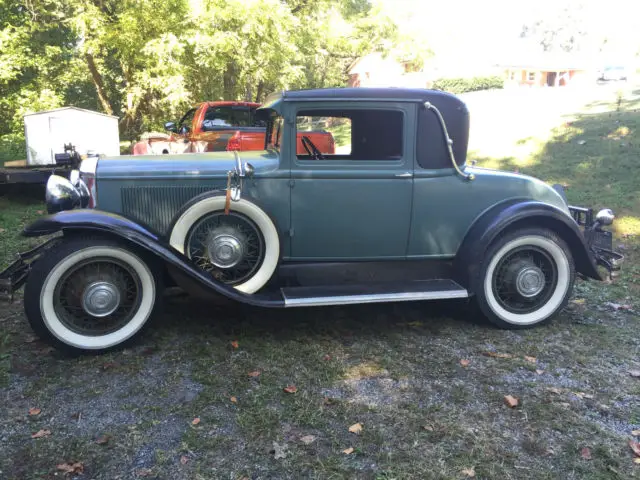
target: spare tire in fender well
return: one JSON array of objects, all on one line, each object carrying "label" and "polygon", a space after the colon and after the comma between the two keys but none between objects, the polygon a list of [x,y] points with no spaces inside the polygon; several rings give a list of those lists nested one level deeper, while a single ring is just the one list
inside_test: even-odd
[{"label": "spare tire in fender well", "polygon": [[477,276],[481,265],[485,260],[484,256],[490,244],[501,234],[514,229],[524,227],[539,226],[556,232],[569,245],[578,272],[590,278],[600,280],[602,279],[590,254],[582,233],[572,217],[556,207],[538,201],[513,199],[495,205],[479,216],[467,232],[454,260],[454,270],[457,282],[464,286],[472,293],[473,281]]}]

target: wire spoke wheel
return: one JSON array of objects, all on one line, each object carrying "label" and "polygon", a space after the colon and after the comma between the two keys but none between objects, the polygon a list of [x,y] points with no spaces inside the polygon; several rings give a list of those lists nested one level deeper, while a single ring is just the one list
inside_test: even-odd
[{"label": "wire spoke wheel", "polygon": [[499,304],[506,310],[515,314],[527,314],[538,310],[548,302],[556,288],[558,280],[558,273],[556,264],[549,252],[536,246],[530,245],[523,245],[513,250],[502,257],[494,270],[492,278],[492,285],[493,293]]},{"label": "wire spoke wheel", "polygon": [[141,299],[141,279],[131,265],[113,258],[99,257],[85,260],[67,271],[56,285],[53,295],[53,305],[55,313],[65,327],[78,334],[90,336],[101,336],[117,331],[129,323],[138,310]]},{"label": "wire spoke wheel", "polygon": [[265,254],[265,242],[263,236],[255,223],[246,216],[237,212],[232,212],[226,215],[222,212],[215,212],[201,218],[191,229],[187,237],[185,249],[189,258],[193,260],[201,269],[211,274],[215,279],[229,285],[237,285],[251,278],[259,269],[264,260]]}]

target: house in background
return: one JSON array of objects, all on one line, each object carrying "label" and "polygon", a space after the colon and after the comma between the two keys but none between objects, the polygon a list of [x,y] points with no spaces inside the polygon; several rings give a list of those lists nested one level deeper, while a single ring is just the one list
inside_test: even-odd
[{"label": "house in background", "polygon": [[[406,76],[410,67],[407,63],[396,60],[392,55],[385,56],[381,53],[375,52],[355,60],[348,69],[348,87],[375,87],[406,86],[407,80]],[[419,84],[422,79],[411,79]]]},{"label": "house in background", "polygon": [[497,66],[502,70],[505,81],[505,87],[512,86],[547,87],[562,87],[587,83],[595,80],[596,69],[594,67],[593,62],[578,55],[564,52],[553,53],[547,52],[530,52],[522,51],[518,53],[512,53],[511,59],[504,60]]}]

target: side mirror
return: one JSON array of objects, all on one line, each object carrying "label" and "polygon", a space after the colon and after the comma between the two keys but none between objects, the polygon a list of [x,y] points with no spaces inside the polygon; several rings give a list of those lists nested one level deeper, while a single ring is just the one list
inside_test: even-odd
[{"label": "side mirror", "polygon": [[164,125],[165,130],[169,131],[170,132],[177,133],[177,128],[175,122],[166,122]]}]

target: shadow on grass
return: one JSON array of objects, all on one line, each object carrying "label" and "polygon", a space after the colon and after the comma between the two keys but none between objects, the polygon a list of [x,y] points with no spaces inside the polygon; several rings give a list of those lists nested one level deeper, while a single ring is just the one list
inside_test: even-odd
[{"label": "shadow on grass", "polygon": [[262,309],[234,303],[216,304],[186,296],[166,301],[164,313],[156,325],[169,337],[186,333],[203,335],[210,337],[241,335],[246,338],[278,337],[283,340],[299,340],[312,342],[321,337],[338,338],[343,342],[354,342],[353,338],[363,339],[369,336],[378,337],[388,335],[405,328],[419,328],[423,333],[437,335],[454,323],[456,328],[463,328],[474,325],[487,327],[488,323],[478,312],[472,303],[463,301],[415,302],[291,309]]},{"label": "shadow on grass", "polygon": [[[497,159],[476,156],[479,166],[489,163],[503,170],[514,171],[533,176],[549,183],[559,183],[567,185],[567,195],[570,203],[598,208],[609,207],[618,212],[631,212],[640,210],[640,169],[638,163],[640,156],[640,111],[629,110],[630,106],[638,102],[626,101],[621,105],[621,110],[579,115],[573,120],[556,129],[553,138],[526,164],[520,164],[512,157]],[[525,143],[530,139],[523,139],[520,143]]]}]

